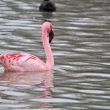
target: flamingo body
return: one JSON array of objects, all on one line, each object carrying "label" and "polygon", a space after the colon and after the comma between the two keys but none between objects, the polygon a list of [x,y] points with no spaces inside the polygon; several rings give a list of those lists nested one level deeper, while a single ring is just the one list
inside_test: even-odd
[{"label": "flamingo body", "polygon": [[51,42],[52,38],[53,40],[52,28],[52,24],[49,22],[45,22],[44,24],[43,22],[42,29],[42,35],[43,45],[45,50],[47,61],[46,59],[46,63],[41,60],[41,59],[36,56],[26,53],[17,53],[5,54],[1,54],[0,57],[0,62],[4,68],[6,72],[7,71],[44,71],[52,69],[53,65],[54,65],[54,61],[52,53],[49,42]]},{"label": "flamingo body", "polygon": [[27,53],[15,53],[11,54],[8,54],[0,56],[2,57],[2,63],[4,66],[7,72],[8,71],[40,71],[44,70],[42,71],[48,70],[47,66],[46,65],[42,60],[35,56]]}]

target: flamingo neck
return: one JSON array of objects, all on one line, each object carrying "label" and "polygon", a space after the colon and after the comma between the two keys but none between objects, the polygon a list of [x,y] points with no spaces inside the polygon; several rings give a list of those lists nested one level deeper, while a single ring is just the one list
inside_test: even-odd
[{"label": "flamingo neck", "polygon": [[42,34],[43,46],[45,51],[46,57],[46,65],[49,70],[53,68],[54,64],[54,60],[51,48],[49,42],[49,37],[46,35],[49,34],[45,31],[43,31]]}]

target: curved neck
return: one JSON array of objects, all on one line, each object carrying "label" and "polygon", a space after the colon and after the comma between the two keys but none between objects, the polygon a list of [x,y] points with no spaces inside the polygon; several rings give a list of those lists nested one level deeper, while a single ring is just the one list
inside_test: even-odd
[{"label": "curved neck", "polygon": [[49,43],[49,39],[47,35],[48,33],[44,30],[43,29],[42,35],[43,45],[45,50],[46,58],[46,64],[48,68],[48,69],[52,69],[54,65],[54,60],[51,48]]}]

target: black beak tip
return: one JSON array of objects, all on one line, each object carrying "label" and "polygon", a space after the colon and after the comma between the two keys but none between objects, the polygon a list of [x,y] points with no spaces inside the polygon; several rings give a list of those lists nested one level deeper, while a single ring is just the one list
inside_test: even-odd
[{"label": "black beak tip", "polygon": [[50,44],[52,40],[49,40],[49,42]]}]

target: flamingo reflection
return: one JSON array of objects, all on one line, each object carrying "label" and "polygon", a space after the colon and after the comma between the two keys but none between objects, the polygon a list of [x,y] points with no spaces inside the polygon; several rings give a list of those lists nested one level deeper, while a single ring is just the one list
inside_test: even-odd
[{"label": "flamingo reflection", "polygon": [[[10,73],[12,72],[6,72],[1,75],[0,78],[1,81],[5,81],[9,83],[7,84],[12,84],[17,85],[15,84],[19,85],[20,83],[20,85],[24,84],[29,85],[35,86],[33,85],[37,86],[35,85],[40,84],[43,86],[43,93],[41,97],[42,98],[46,99],[51,98],[51,89],[53,86],[53,72],[51,71],[46,71],[44,72],[26,72],[28,73],[24,72],[18,72],[14,73],[16,72]],[[38,102],[37,101],[36,106],[43,107],[47,107],[51,105],[48,103],[42,102]],[[37,96],[33,97],[36,98],[36,97]],[[28,99],[30,98],[28,97],[27,97]],[[29,87],[28,89],[30,89]]]}]

